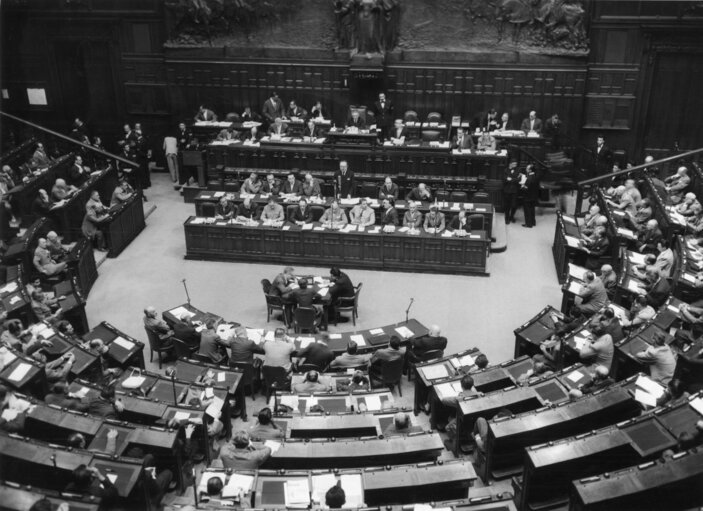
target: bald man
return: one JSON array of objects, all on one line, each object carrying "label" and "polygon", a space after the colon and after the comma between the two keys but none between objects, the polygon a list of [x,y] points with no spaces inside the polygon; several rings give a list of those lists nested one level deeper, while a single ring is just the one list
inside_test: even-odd
[{"label": "bald man", "polygon": [[[446,349],[447,343],[447,338],[442,336],[440,328],[438,325],[434,324],[429,329],[428,334],[412,339],[411,343],[406,352],[406,362],[415,363],[423,359],[427,352],[437,350],[442,350]],[[443,353],[438,355],[439,357],[443,356]]]},{"label": "bald man", "polygon": [[521,126],[521,130],[527,134],[530,132],[535,132],[540,134],[542,130],[542,121],[537,116],[536,110],[529,113],[529,117],[523,120]]},{"label": "bald man", "polygon": [[159,319],[156,309],[152,306],[149,306],[144,309],[144,323],[145,327],[154,332],[162,339],[170,338],[173,334],[173,332],[168,325],[163,319]]}]

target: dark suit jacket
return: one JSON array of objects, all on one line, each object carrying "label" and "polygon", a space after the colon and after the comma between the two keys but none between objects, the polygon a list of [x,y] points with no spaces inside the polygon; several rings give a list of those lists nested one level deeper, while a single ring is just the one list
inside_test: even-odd
[{"label": "dark suit jacket", "polygon": [[296,355],[300,358],[304,358],[306,364],[313,364],[322,370],[328,366],[335,357],[334,354],[327,345],[315,342],[309,345]]},{"label": "dark suit jacket", "polygon": [[[521,128],[521,130],[527,133],[530,131],[530,120],[531,119],[527,118],[522,121]],[[542,121],[538,118],[536,118],[534,124],[534,129],[537,133],[541,133],[542,129]]]},{"label": "dark suit jacket", "polygon": [[512,123],[510,119],[505,123],[503,123],[501,119],[498,119],[498,129],[503,130],[512,130]]},{"label": "dark suit jacket", "polygon": [[524,200],[531,203],[539,201],[539,182],[536,175],[532,174],[527,176],[527,179],[525,183],[524,194]]},{"label": "dark suit jacket", "polygon": [[610,148],[605,145],[603,145],[599,153],[596,145],[593,150],[595,172],[599,175],[605,174],[611,171],[612,162],[613,154]]},{"label": "dark suit jacket", "polygon": [[250,208],[246,208],[243,203],[237,206],[236,216],[242,216],[247,218],[258,219],[257,210],[257,206],[252,202]]},{"label": "dark suit jacket", "polygon": [[319,130],[318,126],[313,126],[312,133],[308,125],[306,125],[303,130],[302,136],[307,137],[315,138],[319,136]]},{"label": "dark suit jacket", "polygon": [[670,292],[670,286],[666,278],[661,277],[653,286],[649,291],[646,296],[647,303],[656,309],[662,306],[669,296]]},{"label": "dark suit jacket", "polygon": [[269,97],[265,102],[262,108],[262,114],[268,122],[273,123],[276,117],[284,117],[284,109],[282,101],[279,99],[274,100],[274,104]]},{"label": "dark suit jacket", "polygon": [[644,246],[641,251],[645,253],[655,253],[657,246],[658,242],[662,239],[663,235],[660,229],[658,228],[654,230],[650,230],[646,229],[638,236],[638,241],[641,246]]},{"label": "dark suit jacket", "polygon": [[403,126],[399,136],[397,130],[394,126],[389,128],[389,134],[388,132],[389,137],[395,138],[408,137],[408,132],[407,128]]},{"label": "dark suit jacket", "polygon": [[345,198],[349,195],[354,195],[356,191],[355,188],[355,181],[354,172],[350,170],[346,171],[345,175],[342,175],[341,171],[337,170],[334,175],[334,179],[337,187],[337,192],[339,193],[340,197]]},{"label": "dark suit jacket", "polygon": [[272,186],[268,181],[264,181],[262,187],[262,193],[269,193],[274,195],[278,195],[280,193],[282,185],[280,180],[275,178]]},{"label": "dark suit jacket", "polygon": [[308,115],[307,114],[306,110],[298,106],[297,106],[293,109],[289,108],[287,111],[287,117],[290,118],[296,117],[299,118],[304,118]]},{"label": "dark suit jacket", "polygon": [[479,127],[483,129],[487,129],[487,131],[494,131],[498,126],[500,122],[500,117],[496,116],[490,120],[488,118],[488,114],[484,113],[481,117],[479,121]]},{"label": "dark suit jacket", "polygon": [[360,116],[355,123],[353,118],[351,116],[348,120],[346,126],[349,127],[355,127],[359,129],[366,129],[366,123]]},{"label": "dark suit jacket", "polygon": [[447,339],[442,336],[435,337],[428,335],[420,337],[413,340],[411,346],[414,354],[419,357],[429,351],[438,349],[442,350],[446,349],[447,343]]},{"label": "dark suit jacket", "polygon": [[173,326],[174,336],[178,339],[183,341],[190,346],[199,346],[200,342],[200,334],[196,332],[195,328],[187,323],[182,321],[177,321]]},{"label": "dark suit jacket", "polygon": [[382,109],[380,101],[376,101],[374,104],[374,110],[376,118],[376,124],[381,127],[388,126],[394,121],[393,116],[393,112],[394,108],[390,100],[386,99],[384,103],[384,107]]},{"label": "dark suit jacket", "polygon": [[387,210],[382,210],[380,219],[381,225],[392,225],[397,226],[399,222],[398,213],[394,206]]},{"label": "dark suit jacket", "polygon": [[458,136],[453,137],[452,147],[455,149],[463,149],[461,150],[470,149],[474,149],[475,147],[472,136],[470,134],[464,133],[461,145],[459,145]]},{"label": "dark suit jacket", "polygon": [[300,207],[298,207],[293,210],[290,215],[289,221],[294,222],[305,222],[307,223],[312,222],[312,209],[308,206],[303,213]]},{"label": "dark suit jacket", "polygon": [[[406,196],[406,201],[427,201],[431,200],[432,196],[431,195],[431,191],[428,197],[421,197],[420,195],[419,188],[415,186]],[[426,190],[429,192],[429,189]]]},{"label": "dark suit jacket", "polygon": [[312,307],[316,296],[316,292],[312,287],[308,287],[305,289],[300,288],[296,289],[289,294],[289,299],[294,302],[299,306],[304,307]]},{"label": "dark suit jacket", "polygon": [[460,223],[460,219],[457,213],[452,219],[449,225],[449,230],[455,230],[462,229],[466,231],[470,231],[470,226],[468,221],[468,217],[465,217],[463,225]]},{"label": "dark suit jacket", "polygon": [[353,285],[350,279],[346,273],[342,272],[333,285],[329,288],[329,292],[334,301],[335,300],[340,297],[353,297],[355,293]]},{"label": "dark suit jacket", "polygon": [[303,194],[302,184],[297,179],[292,186],[286,179],[282,186],[281,193],[285,194],[289,194],[293,193],[299,195]]},{"label": "dark suit jacket", "polygon": [[399,188],[394,182],[391,186],[390,191],[386,188],[385,184],[380,187],[378,197],[380,199],[391,197],[395,200],[397,200],[399,195]]}]

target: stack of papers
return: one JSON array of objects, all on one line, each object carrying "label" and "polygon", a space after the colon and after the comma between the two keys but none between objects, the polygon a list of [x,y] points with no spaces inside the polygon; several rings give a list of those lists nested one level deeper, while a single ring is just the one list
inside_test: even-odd
[{"label": "stack of papers", "polygon": [[577,248],[581,246],[581,244],[580,240],[574,237],[566,235],[565,238],[567,242],[567,244],[571,247]]},{"label": "stack of papers", "polygon": [[[324,504],[325,502],[325,495],[328,490],[337,484],[337,480],[335,475],[331,473],[324,473],[326,474],[312,475],[312,497],[314,502]],[[342,488],[345,490],[345,497],[346,495],[346,488]]]},{"label": "stack of papers", "polygon": [[7,378],[12,381],[19,382],[24,378],[32,367],[32,365],[25,363],[20,363],[12,372]]},{"label": "stack of papers", "polygon": [[376,329],[371,329],[369,332],[370,334],[375,336],[378,335],[383,335],[384,333],[384,332],[383,328],[374,328]]},{"label": "stack of papers", "polygon": [[449,376],[447,369],[444,364],[436,364],[420,368],[422,372],[426,379],[431,380],[445,378]]},{"label": "stack of papers", "polygon": [[443,398],[457,396],[462,390],[460,382],[456,381],[457,382],[449,382],[436,385],[434,387],[440,399]]},{"label": "stack of papers", "polygon": [[312,344],[316,341],[314,337],[298,337],[298,339],[300,343],[300,349],[303,349]]},{"label": "stack of papers", "polygon": [[185,314],[190,318],[191,318],[196,315],[195,314],[184,307],[183,306],[179,306],[179,307],[173,309],[169,311],[174,316],[179,319]]},{"label": "stack of papers", "polygon": [[286,507],[304,508],[308,506],[310,502],[310,490],[307,478],[294,478],[296,479],[291,479],[285,482],[285,501]]},{"label": "stack of papers", "polygon": [[640,375],[635,383],[636,387],[635,392],[635,400],[647,406],[656,407],[657,405],[657,399],[663,395],[664,391],[664,387],[649,378],[649,377]]},{"label": "stack of papers", "polygon": [[246,328],[247,333],[247,337],[256,344],[260,344],[262,342],[263,338],[264,330],[262,329],[252,329]]},{"label": "stack of papers", "polygon": [[415,334],[410,329],[405,326],[402,326],[395,328],[395,331],[402,337],[406,339],[407,339],[413,336]]},{"label": "stack of papers", "polygon": [[246,494],[250,492],[254,480],[253,476],[233,473],[230,477],[229,481],[222,491],[222,498],[235,498],[242,494]]},{"label": "stack of papers", "polygon": [[127,340],[120,336],[119,336],[113,340],[112,343],[116,345],[121,347],[126,350],[129,351],[135,347],[133,346],[135,346],[133,342]]},{"label": "stack of papers", "polygon": [[364,336],[360,334],[354,334],[350,336],[350,340],[356,342],[358,346],[366,346],[366,342]]},{"label": "stack of papers", "polygon": [[475,365],[475,360],[472,356],[467,354],[457,359],[452,359],[452,361],[457,360],[457,361],[459,365],[458,367],[471,367]]}]

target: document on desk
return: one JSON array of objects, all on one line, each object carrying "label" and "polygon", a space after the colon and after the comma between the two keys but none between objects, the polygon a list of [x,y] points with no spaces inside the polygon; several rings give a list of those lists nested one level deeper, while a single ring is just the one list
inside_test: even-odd
[{"label": "document on desk", "polygon": [[186,421],[190,419],[190,412],[178,411],[174,413],[173,419],[178,422],[182,421]]},{"label": "document on desk", "polygon": [[395,331],[404,338],[407,339],[413,336],[415,334],[409,328],[403,325],[399,327],[395,328]]},{"label": "document on desk", "polygon": [[215,396],[211,404],[206,408],[205,413],[211,417],[216,418],[214,419],[219,419],[221,415],[221,411],[225,402],[222,399]]},{"label": "document on desk", "polygon": [[633,231],[629,229],[618,227],[617,229],[617,233],[623,236],[633,239],[637,238],[636,237]]},{"label": "document on desk", "polygon": [[575,345],[576,350],[581,350],[587,341],[587,339],[583,337],[576,335],[573,337],[573,341]]},{"label": "document on desk", "polygon": [[90,389],[87,387],[83,386],[78,390],[72,393],[73,397],[77,398],[82,399],[86,397]]},{"label": "document on desk", "polygon": [[271,330],[270,330],[268,331],[267,331],[264,337],[264,340],[267,341],[274,341],[275,337],[275,331]]},{"label": "document on desk", "polygon": [[354,334],[350,336],[350,340],[356,342],[358,346],[366,346],[366,342],[364,336],[360,334]]},{"label": "document on desk", "polygon": [[569,292],[573,294],[578,296],[580,293],[582,288],[582,284],[576,281],[571,280],[569,284],[568,289]]},{"label": "document on desk", "polygon": [[422,372],[426,379],[431,380],[445,378],[449,376],[447,369],[443,363],[435,364],[420,368]]},{"label": "document on desk", "polygon": [[562,218],[564,221],[569,223],[575,225],[577,224],[576,219],[572,217],[567,215],[562,215]]},{"label": "document on desk", "polygon": [[638,253],[636,252],[628,251],[627,254],[628,259],[630,263],[637,265],[641,265],[645,264],[645,254]]},{"label": "document on desk", "polygon": [[376,329],[371,329],[369,332],[370,334],[375,336],[378,335],[382,335],[385,333],[383,329],[384,328],[374,328]]},{"label": "document on desk", "polygon": [[279,442],[272,440],[267,440],[264,442],[264,446],[269,447],[273,453],[277,452],[280,448],[282,444]]},{"label": "document on desk", "polygon": [[633,279],[629,279],[627,285],[627,289],[633,292],[638,293],[641,289],[641,288],[638,282]]},{"label": "document on desk", "polygon": [[254,477],[249,475],[235,473],[231,475],[227,485],[223,487],[222,494],[222,498],[229,498],[238,497],[241,493],[245,494],[250,492],[254,479]]},{"label": "document on desk", "polygon": [[304,223],[302,226],[302,230],[312,230],[314,226],[314,224],[312,223]]},{"label": "document on desk", "polygon": [[17,302],[21,301],[21,297],[19,295],[15,295],[17,296],[13,296],[9,301],[9,304],[12,305],[16,304]]},{"label": "document on desk", "polygon": [[286,406],[293,409],[294,411],[298,409],[299,404],[298,395],[288,395],[284,394],[278,396],[279,404]]},{"label": "document on desk", "polygon": [[17,355],[10,351],[5,347],[0,347],[0,370],[8,365],[16,359]]},{"label": "document on desk", "polygon": [[184,314],[191,318],[196,315],[195,314],[184,307],[183,306],[179,306],[169,311],[169,313],[176,317],[176,318],[181,319]]},{"label": "document on desk", "polygon": [[310,502],[310,490],[307,478],[294,478],[296,479],[291,479],[285,482],[285,501],[286,507],[303,508],[307,507]]},{"label": "document on desk", "polygon": [[[329,473],[324,473],[326,474],[312,475],[312,489],[313,501],[319,503],[325,504],[325,495],[328,490],[337,484],[336,475]],[[345,496],[347,496],[346,505],[350,505],[347,494],[347,487],[342,486],[345,492]]]},{"label": "document on desk", "polygon": [[444,398],[453,397],[458,395],[462,391],[461,387],[460,382],[446,382],[434,386],[436,392],[440,400]]},{"label": "document on desk", "polygon": [[18,289],[18,285],[16,281],[13,281],[0,288],[0,293],[4,294],[8,294],[13,292]]},{"label": "document on desk", "polygon": [[409,229],[409,227],[402,227],[398,229],[398,232],[403,233],[407,232]]},{"label": "document on desk", "polygon": [[635,400],[647,406],[656,407],[656,398],[652,395],[647,392],[642,390],[638,388],[635,390],[635,394],[634,396]]},{"label": "document on desk", "polygon": [[472,356],[467,354],[457,359],[457,361],[459,365],[457,368],[466,367],[471,367],[475,365],[475,358]]},{"label": "document on desk", "polygon": [[580,248],[581,244],[580,240],[576,238],[571,236],[565,235],[565,237],[567,244],[571,247],[576,248]]},{"label": "document on desk", "polygon": [[579,381],[584,378],[584,374],[577,370],[576,370],[567,375],[567,379],[573,382],[573,383],[577,383]]},{"label": "document on desk", "polygon": [[587,269],[577,265],[569,263],[569,276],[577,279],[583,281],[585,275],[588,271]]},{"label": "document on desk", "polygon": [[379,394],[369,394],[362,397],[365,399],[367,410],[370,411],[377,411],[382,409],[382,406]]},{"label": "document on desk", "polygon": [[313,337],[298,337],[297,339],[300,343],[300,349],[304,349],[311,344],[315,343],[315,338]]},{"label": "document on desk", "polygon": [[697,397],[689,402],[689,405],[697,412],[701,415],[703,416],[703,398],[699,397]]},{"label": "document on desk", "polygon": [[17,382],[21,381],[27,374],[32,367],[32,365],[27,363],[20,363],[12,372],[8,377],[9,380]]},{"label": "document on desk", "polygon": [[332,339],[340,339],[342,338],[342,334],[336,333],[332,333],[334,334],[329,334],[329,338]]},{"label": "document on desk", "polygon": [[116,337],[112,342],[118,346],[119,346],[128,351],[129,351],[134,348],[135,344],[134,343],[127,340],[120,336]]},{"label": "document on desk", "polygon": [[345,492],[345,496],[346,500],[345,507],[359,507],[364,505],[364,494],[361,474],[344,474],[340,476],[341,485]]},{"label": "document on desk", "polygon": [[256,344],[260,344],[263,339],[264,331],[263,329],[251,329],[247,328],[246,330],[248,339],[252,341]]},{"label": "document on desk", "polygon": [[639,376],[635,383],[637,387],[641,388],[641,389],[650,394],[656,398],[658,398],[662,396],[664,392],[664,387],[652,380],[648,377],[644,376]]},{"label": "document on desk", "polygon": [[323,287],[319,289],[317,293],[320,297],[324,297],[328,295],[329,289],[328,287]]}]

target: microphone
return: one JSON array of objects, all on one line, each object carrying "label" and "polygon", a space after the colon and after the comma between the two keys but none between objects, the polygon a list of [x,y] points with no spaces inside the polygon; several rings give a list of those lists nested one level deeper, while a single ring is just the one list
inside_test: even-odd
[{"label": "microphone", "polygon": [[414,302],[414,298],[411,297],[410,300],[408,307],[406,310],[406,316],[405,323],[407,324],[409,320],[409,312]]},{"label": "microphone", "polygon": [[56,460],[56,456],[54,455],[53,454],[50,458],[50,459],[52,462],[54,467],[56,468],[57,466]]}]

